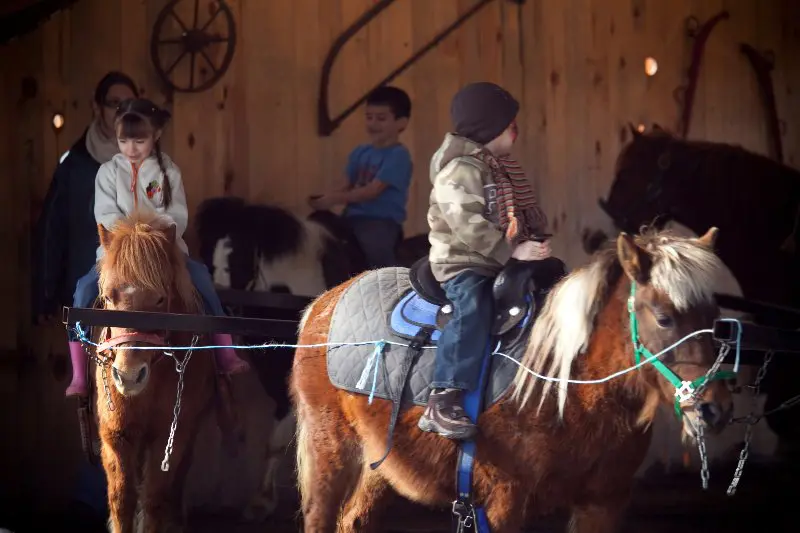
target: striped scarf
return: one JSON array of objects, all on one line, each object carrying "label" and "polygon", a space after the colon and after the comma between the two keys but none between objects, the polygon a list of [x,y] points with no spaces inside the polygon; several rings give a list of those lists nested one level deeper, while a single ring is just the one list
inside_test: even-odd
[{"label": "striped scarf", "polygon": [[[476,156],[491,169],[493,180],[497,186],[498,192],[497,200],[499,209],[500,225],[502,231],[508,235],[513,244],[525,241],[536,235],[544,232],[547,227],[547,217],[538,204],[537,198],[519,162],[509,156],[496,158],[486,150],[481,150]],[[509,225],[513,222],[513,227],[509,233]]]}]

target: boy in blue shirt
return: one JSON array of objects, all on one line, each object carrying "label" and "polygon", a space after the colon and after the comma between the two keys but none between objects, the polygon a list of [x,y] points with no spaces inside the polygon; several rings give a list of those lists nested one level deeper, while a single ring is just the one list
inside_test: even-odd
[{"label": "boy in blue shirt", "polygon": [[366,130],[371,142],[356,147],[349,155],[344,186],[327,194],[309,199],[309,205],[314,209],[320,210],[329,209],[335,205],[346,204],[343,215],[365,255],[368,269],[395,265],[395,248],[402,233],[402,225],[406,218],[406,206],[413,167],[408,149],[399,141],[399,136],[407,127],[411,109],[410,99],[406,92],[396,87],[383,86],[370,93],[366,101]]}]

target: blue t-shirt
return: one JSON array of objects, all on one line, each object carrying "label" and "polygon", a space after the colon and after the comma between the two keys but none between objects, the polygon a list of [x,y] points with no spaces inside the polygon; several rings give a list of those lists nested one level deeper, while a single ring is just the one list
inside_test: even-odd
[{"label": "blue t-shirt", "polygon": [[389,186],[380,195],[372,200],[347,205],[344,216],[353,217],[388,218],[402,225],[406,218],[406,206],[413,168],[410,154],[404,145],[398,144],[383,148],[377,148],[369,144],[361,144],[351,152],[346,169],[350,184],[355,188],[369,184],[372,180],[377,179]]}]

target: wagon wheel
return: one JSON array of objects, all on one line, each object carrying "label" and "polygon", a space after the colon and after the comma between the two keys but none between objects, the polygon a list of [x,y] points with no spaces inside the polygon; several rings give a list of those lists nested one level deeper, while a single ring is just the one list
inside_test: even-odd
[{"label": "wagon wheel", "polygon": [[[172,0],[159,14],[154,26],[150,46],[151,60],[161,80],[173,90],[181,92],[201,92],[211,87],[222,77],[229,67],[234,54],[236,39],[236,29],[233,14],[224,0],[213,0],[208,3],[209,15],[203,23],[200,22],[200,0],[195,0],[191,28],[178,16],[177,7],[185,0]],[[227,30],[224,35],[210,32],[209,28],[221,15]],[[180,29],[180,35],[163,36],[168,19],[173,19]],[[188,74],[182,76],[174,76],[175,68],[186,59],[189,60]],[[209,54],[209,50],[216,51],[224,46],[224,57],[218,66]],[[161,56],[165,49],[169,50],[177,47],[181,50],[173,60],[169,62]],[[197,76],[198,65],[202,76]],[[175,78],[183,78],[181,82]]]}]

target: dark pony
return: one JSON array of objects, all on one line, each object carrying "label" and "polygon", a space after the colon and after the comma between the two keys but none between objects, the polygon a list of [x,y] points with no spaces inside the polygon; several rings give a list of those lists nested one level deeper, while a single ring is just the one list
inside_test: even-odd
[{"label": "dark pony", "polygon": [[[630,127],[633,138],[622,150],[617,159],[614,179],[607,198],[598,202],[618,228],[631,232],[651,223],[662,226],[671,220],[682,224],[698,234],[711,224],[720,228],[720,237],[716,245],[717,253],[739,282],[745,298],[783,306],[800,307],[800,229],[798,225],[800,214],[800,171],[732,144],[680,139],[656,125],[651,132],[641,133]],[[800,361],[790,356],[775,357],[762,387],[769,394],[764,410],[770,410],[798,392],[795,377],[800,371]],[[767,417],[768,424],[783,438],[800,439],[800,425],[795,414],[788,410]],[[765,318],[756,313],[753,319],[777,327],[800,327],[796,319],[776,317]],[[600,242],[606,236],[600,231],[587,234],[588,241]]]},{"label": "dark pony", "polygon": [[721,229],[716,252],[739,280],[745,297],[778,304],[790,305],[799,303],[797,240],[800,236],[796,227],[800,202],[800,172],[736,145],[703,141],[685,141],[658,127],[643,135],[632,128],[633,140],[623,148],[617,160],[614,180],[607,198],[599,203],[620,229],[631,232],[651,223],[661,226],[671,219],[699,233],[711,224]]}]

